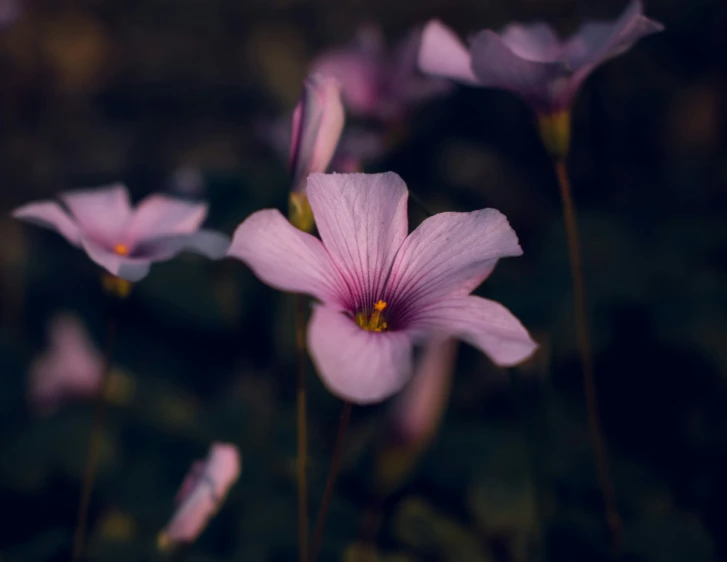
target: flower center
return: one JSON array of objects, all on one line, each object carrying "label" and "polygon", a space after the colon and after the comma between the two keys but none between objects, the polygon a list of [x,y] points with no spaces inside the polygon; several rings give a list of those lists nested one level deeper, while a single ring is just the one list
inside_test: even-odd
[{"label": "flower center", "polygon": [[373,311],[370,315],[363,311],[356,313],[355,320],[358,326],[365,330],[375,332],[382,332],[387,330],[388,325],[382,315],[382,313],[387,306],[387,302],[380,300],[374,304]]},{"label": "flower center", "polygon": [[128,246],[124,244],[116,244],[113,248],[114,253],[124,256],[128,256],[130,252],[130,250]]}]

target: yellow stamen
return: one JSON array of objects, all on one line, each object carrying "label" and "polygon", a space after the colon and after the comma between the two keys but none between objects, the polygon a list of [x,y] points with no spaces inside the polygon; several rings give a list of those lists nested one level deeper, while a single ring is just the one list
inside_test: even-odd
[{"label": "yellow stamen", "polygon": [[370,316],[367,316],[365,312],[358,312],[355,317],[355,320],[358,326],[367,331],[380,332],[386,331],[388,327],[387,322],[382,317],[382,313],[387,306],[387,302],[380,300],[374,304],[374,310]]},{"label": "yellow stamen", "polygon": [[113,249],[116,254],[124,256],[128,256],[130,252],[130,250],[128,246],[124,244],[116,244]]}]

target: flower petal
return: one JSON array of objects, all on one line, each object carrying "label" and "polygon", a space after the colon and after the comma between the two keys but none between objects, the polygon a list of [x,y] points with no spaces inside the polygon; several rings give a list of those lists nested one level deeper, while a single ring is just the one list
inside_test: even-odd
[{"label": "flower petal", "polygon": [[154,194],[141,201],[126,225],[123,242],[133,248],[137,244],[148,239],[170,236],[176,234],[190,234],[199,229],[207,214],[207,205],[203,203],[194,203],[160,194]]},{"label": "flower petal", "polygon": [[61,199],[69,209],[85,236],[90,237],[99,243],[110,247],[119,242],[124,228],[132,214],[132,211],[127,190],[122,184],[115,184],[110,186],[94,189],[73,191],[60,195]]},{"label": "flower petal", "polygon": [[42,227],[57,231],[73,245],[79,245],[81,235],[78,226],[62,207],[54,202],[46,201],[26,204],[13,211],[12,216],[19,219],[35,224]]},{"label": "flower petal", "polygon": [[147,259],[154,261],[164,261],[172,258],[181,252],[188,251],[196,253],[211,259],[220,259],[225,256],[230,245],[230,238],[219,232],[208,230],[201,230],[188,234],[175,235],[147,240],[138,245],[133,253],[133,257]]},{"label": "flower petal", "polygon": [[325,172],[329,165],[338,144],[343,128],[345,119],[340,87],[337,79],[318,75],[310,75],[305,83],[303,93],[294,113],[291,152],[291,169],[294,175],[293,186],[294,191],[302,191],[305,187],[305,180],[311,172]]},{"label": "flower petal", "polygon": [[399,391],[412,375],[412,340],[406,332],[372,332],[361,329],[348,315],[324,306],[317,306],[313,312],[308,331],[308,346],[311,357],[323,382],[332,393],[342,399],[358,404],[370,404],[384,400]]},{"label": "flower petal", "polygon": [[347,282],[353,302],[347,303],[352,310],[364,306],[370,306],[382,296],[385,282],[396,254],[407,234],[407,187],[399,176],[390,172],[382,174],[313,174],[308,178],[307,194],[323,244]]},{"label": "flower petal", "polygon": [[120,255],[109,250],[99,244],[94,240],[86,238],[82,238],[81,242],[83,247],[89,258],[115,276],[130,282],[136,282],[142,279],[148,274],[151,264],[151,260],[142,258],[134,258]]},{"label": "flower petal", "polygon": [[663,30],[664,26],[660,23],[649,19],[644,16],[642,2],[638,0],[633,0],[624,12],[615,22],[593,22],[585,24],[568,41],[566,45],[566,55],[569,63],[577,73],[581,80],[598,65],[627,51],[636,42],[643,37]]},{"label": "flower petal", "polygon": [[507,26],[500,32],[500,37],[513,53],[524,59],[539,62],[554,62],[560,57],[562,49],[560,41],[551,27],[545,23],[523,24],[515,23]]},{"label": "flower petal", "polygon": [[466,213],[447,212],[435,215],[425,220],[406,239],[396,257],[386,293],[392,309],[398,309],[405,315],[413,313],[417,307],[451,296],[464,296],[482,283],[495,266],[499,258],[522,255],[516,234],[503,214],[493,208]]},{"label": "flower petal", "polygon": [[472,70],[470,54],[465,46],[451,29],[442,24],[439,20],[432,20],[424,27],[418,61],[419,66],[423,72],[449,78],[469,84],[477,84],[478,80]]},{"label": "flower petal", "polygon": [[[568,80],[571,72],[565,62],[540,62],[521,57],[496,33],[489,29],[476,34],[471,43],[472,69],[480,84],[484,86],[505,89],[520,96],[538,109],[559,103],[567,104],[571,99],[553,100],[554,83]],[[568,90],[559,84],[558,90]]]},{"label": "flower petal", "polygon": [[343,283],[330,257],[318,239],[293,227],[277,210],[268,209],[254,213],[237,228],[227,255],[243,260],[262,281],[273,287],[283,291],[308,294],[326,303],[334,304],[342,302],[342,291]]},{"label": "flower petal", "polygon": [[458,337],[476,347],[489,356],[494,363],[501,366],[513,366],[527,359],[535,350],[537,346],[521,323],[512,313],[499,303],[476,296],[465,296],[445,300],[431,305],[426,309],[421,311],[411,325],[412,333],[432,333]]}]

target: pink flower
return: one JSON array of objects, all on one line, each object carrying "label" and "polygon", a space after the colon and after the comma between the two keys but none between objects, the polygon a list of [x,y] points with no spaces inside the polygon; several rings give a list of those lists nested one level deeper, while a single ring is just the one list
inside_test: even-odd
[{"label": "pink flower", "polygon": [[593,70],[603,63],[629,50],[640,38],[664,30],[664,25],[644,17],[641,0],[633,0],[620,18],[613,22],[592,22],[584,24],[577,33],[565,40],[560,40],[550,26],[542,23],[528,24],[510,24],[499,33],[489,30],[481,31],[472,38],[468,50],[451,30],[436,20],[429,22],[424,31],[418,64],[425,73],[451,78],[468,84],[507,90],[521,97],[539,113],[550,114],[569,109],[580,86]]},{"label": "pink flower", "polygon": [[452,378],[454,371],[457,347],[457,341],[450,339],[430,341],[425,347],[414,377],[398,398],[393,406],[393,425],[397,441],[402,441],[408,444],[424,444],[436,431],[449,399]]},{"label": "pink flower", "polygon": [[159,535],[158,542],[160,548],[166,549],[181,543],[190,543],[195,541],[221,506],[230,488],[238,479],[241,469],[240,453],[235,445],[214,442],[206,460],[194,462],[178,493],[176,500],[177,508],[169,524]]},{"label": "pink flower", "polygon": [[407,237],[407,187],[396,173],[379,174],[312,174],[307,181],[307,195],[322,240],[297,230],[276,210],[264,210],[254,213],[237,228],[228,254],[246,262],[261,280],[281,290],[311,295],[322,303],[315,307],[308,330],[308,348],[326,387],[341,398],[358,403],[375,403],[399,391],[412,375],[412,347],[434,337],[457,337],[475,345],[499,365],[513,365],[527,358],[537,347],[519,321],[500,304],[469,294],[490,274],[499,258],[522,254],[516,235],[503,215],[492,208],[468,213],[443,213],[427,219]]},{"label": "pink flower", "polygon": [[83,249],[91,259],[115,276],[131,282],[138,281],[147,275],[152,262],[169,260],[182,251],[190,250],[216,260],[223,256],[229,244],[228,238],[220,233],[199,229],[207,213],[207,204],[191,203],[163,195],[151,195],[141,202],[136,209],[132,209],[127,190],[123,185],[116,184],[98,189],[73,191],[61,195],[62,205],[52,201],[35,202],[24,205],[13,212],[14,217],[57,231],[72,244]]},{"label": "pink flower", "polygon": [[379,27],[365,26],[359,30],[357,38],[348,46],[328,51],[317,58],[312,65],[313,72],[336,78],[341,84],[345,104],[350,112],[359,116],[375,118],[385,122],[400,120],[412,105],[448,92],[450,88],[446,82],[422,76],[418,71],[416,61],[421,38],[421,29],[414,30],[397,46],[393,53],[388,53]]},{"label": "pink flower", "polygon": [[71,314],[63,314],[53,318],[48,327],[49,339],[48,349],[33,362],[29,371],[29,398],[34,411],[40,415],[51,415],[68,402],[91,398],[97,394],[101,386],[103,362],[101,355],[96,349],[79,319]]},{"label": "pink flower", "polygon": [[313,74],[305,81],[301,98],[294,111],[290,156],[290,168],[293,175],[293,191],[304,191],[306,178],[310,173],[326,171],[336,149],[343,129],[345,118],[341,97],[339,84],[335,79]]}]

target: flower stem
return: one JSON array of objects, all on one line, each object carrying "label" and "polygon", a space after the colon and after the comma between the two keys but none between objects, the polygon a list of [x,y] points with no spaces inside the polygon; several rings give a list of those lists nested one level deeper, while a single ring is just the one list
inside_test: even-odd
[{"label": "flower stem", "polygon": [[332,500],[337,475],[339,468],[342,448],[352,408],[352,404],[346,400],[343,407],[337,435],[330,467],[327,479],[320,509],[315,529],[312,549],[310,558],[311,562],[316,562],[317,556],[321,546],[324,527],[331,500]]},{"label": "flower stem", "polygon": [[612,537],[614,548],[618,550],[621,541],[622,523],[616,507],[615,492],[610,473],[607,449],[603,438],[599,415],[597,393],[594,377],[594,372],[586,307],[586,298],[579,238],[574,207],[565,159],[555,159],[554,166],[560,189],[563,206],[573,284],[575,319],[579,344],[580,356],[584,377],[584,387],[586,400],[588,428],[591,442],[594,452],[597,475],[603,499],[608,524]]},{"label": "flower stem", "polygon": [[114,312],[110,311],[106,346],[104,355],[101,384],[95,399],[93,419],[89,437],[81,492],[77,522],[74,539],[72,558],[73,562],[79,562],[83,554],[90,501],[95,480],[104,419],[107,405],[106,397],[110,378],[110,373],[116,334],[116,322]]},{"label": "flower stem", "polygon": [[307,460],[307,430],[306,397],[305,364],[306,359],[305,342],[306,298],[301,295],[296,295],[296,344],[298,357],[297,370],[297,468],[298,490],[298,518],[299,552],[300,562],[308,562],[308,527]]}]

